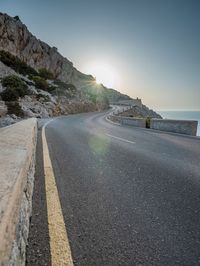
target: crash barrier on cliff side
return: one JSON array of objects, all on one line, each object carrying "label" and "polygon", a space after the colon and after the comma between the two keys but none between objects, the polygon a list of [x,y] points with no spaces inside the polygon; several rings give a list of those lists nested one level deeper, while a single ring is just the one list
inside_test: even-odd
[{"label": "crash barrier on cliff side", "polygon": [[139,127],[145,128],[146,126],[146,119],[140,118],[125,117],[121,116],[111,115],[107,117],[109,118],[108,119],[112,120],[111,121],[119,123],[123,125],[127,125]]},{"label": "crash barrier on cliff side", "polygon": [[172,132],[177,133],[189,135],[196,136],[198,123],[197,121],[185,120],[178,120],[160,119],[151,119],[150,124],[150,128],[162,131]]},{"label": "crash barrier on cliff side", "polygon": [[147,128],[163,131],[176,133],[194,136],[196,136],[198,123],[197,121],[185,120],[175,120],[161,119],[137,118],[127,117],[116,115],[109,115],[107,118],[114,122],[119,123],[123,125],[136,126],[136,127]]},{"label": "crash barrier on cliff side", "polygon": [[37,135],[37,119],[33,118],[24,120],[13,125],[0,129],[0,188],[1,186],[0,193],[0,265],[25,265],[25,251],[27,242],[31,212],[35,165],[35,151]]}]

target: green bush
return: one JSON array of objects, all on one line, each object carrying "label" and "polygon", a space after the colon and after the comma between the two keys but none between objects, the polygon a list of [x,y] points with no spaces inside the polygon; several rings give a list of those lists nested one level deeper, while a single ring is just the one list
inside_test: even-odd
[{"label": "green bush", "polygon": [[14,19],[18,21],[20,21],[20,20],[19,16],[15,16]]},{"label": "green bush", "polygon": [[2,100],[7,101],[15,101],[20,97],[24,97],[27,93],[28,95],[28,86],[18,77],[14,75],[10,75],[3,78],[1,82],[4,88],[5,86],[6,88],[1,94]]},{"label": "green bush", "polygon": [[1,94],[1,97],[3,101],[16,101],[19,97],[18,93],[15,89],[9,88],[5,89]]},{"label": "green bush", "polygon": [[1,82],[4,88],[5,87],[14,88],[18,89],[19,87],[19,89],[22,88],[24,90],[26,90],[28,87],[24,81],[19,77],[14,75],[10,75],[5,77],[1,80]]},{"label": "green bush", "polygon": [[44,68],[43,68],[39,69],[38,73],[39,71],[39,76],[45,79],[53,80],[54,78],[54,77],[53,73],[48,70]]},{"label": "green bush", "polygon": [[1,50],[0,53],[0,61],[1,61],[6,65],[12,68],[13,69],[17,72],[23,75],[28,75],[32,74],[33,75],[37,75],[37,71],[31,67],[29,66],[23,61],[17,57],[11,54],[10,53],[3,50]]},{"label": "green bush", "polygon": [[35,85],[36,88],[39,89],[46,91],[50,93],[56,89],[56,87],[52,85],[49,85],[47,81],[43,78],[42,77],[37,75],[37,76],[30,75],[29,78],[30,79],[34,81]]},{"label": "green bush", "polygon": [[61,96],[63,95],[67,97],[67,98],[71,98],[75,96],[77,93],[78,92],[76,87],[72,84],[70,83],[66,83],[59,80],[55,80],[54,83],[56,86],[53,91],[52,91],[54,95],[58,95]]},{"label": "green bush", "polygon": [[36,99],[38,100],[43,99],[44,102],[49,102],[50,101],[50,97],[48,95],[44,95],[40,93],[36,95]]},{"label": "green bush", "polygon": [[70,83],[66,83],[59,80],[55,80],[54,83],[54,84],[58,86],[59,89],[63,90],[67,90],[75,93],[77,90],[77,89],[74,85]]},{"label": "green bush", "polygon": [[47,91],[49,86],[46,80],[43,78],[39,76],[32,76],[31,78],[35,83],[36,88]]},{"label": "green bush", "polygon": [[57,89],[57,87],[50,85],[52,86],[48,86],[47,90],[50,94],[51,93]]},{"label": "green bush", "polygon": [[152,118],[148,117],[146,119],[146,128],[150,128],[151,119]]},{"label": "green bush", "polygon": [[8,114],[15,114],[16,116],[23,117],[24,115],[24,114],[18,102],[16,101],[8,101],[10,102],[6,102],[6,103],[8,110]]}]

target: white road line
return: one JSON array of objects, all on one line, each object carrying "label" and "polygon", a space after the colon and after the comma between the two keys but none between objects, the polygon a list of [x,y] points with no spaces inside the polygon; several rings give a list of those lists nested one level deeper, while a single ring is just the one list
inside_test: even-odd
[{"label": "white road line", "polygon": [[51,265],[54,266],[64,265],[67,266],[73,266],[73,262],[69,242],[65,225],[57,188],[55,178],[51,161],[45,134],[45,127],[55,119],[53,119],[45,123],[42,129],[42,135],[43,155],[44,165],[45,185],[47,205],[48,226],[50,241]]},{"label": "white road line", "polygon": [[105,134],[108,136],[112,138],[118,139],[118,140],[129,143],[134,144],[136,144],[136,142],[130,141],[119,137],[108,134]]}]

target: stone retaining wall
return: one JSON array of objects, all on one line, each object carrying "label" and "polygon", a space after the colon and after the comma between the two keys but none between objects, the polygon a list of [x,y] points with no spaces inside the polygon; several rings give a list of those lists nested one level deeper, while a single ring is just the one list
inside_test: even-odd
[{"label": "stone retaining wall", "polygon": [[34,180],[35,162],[35,152],[37,136],[37,119],[34,118],[22,121],[11,126],[0,129],[0,185],[1,183],[0,192],[0,265],[25,265],[25,254],[29,228],[29,222],[32,210],[32,196]]}]

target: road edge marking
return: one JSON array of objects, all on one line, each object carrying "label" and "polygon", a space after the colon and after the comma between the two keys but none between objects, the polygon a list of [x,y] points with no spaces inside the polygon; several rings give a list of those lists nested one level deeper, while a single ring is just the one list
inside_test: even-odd
[{"label": "road edge marking", "polygon": [[119,137],[108,134],[106,134],[107,136],[112,138],[117,139],[124,142],[134,144],[136,144],[136,142],[130,141]]},{"label": "road edge marking", "polygon": [[47,207],[48,226],[50,242],[51,264],[53,266],[64,265],[69,266],[73,266],[73,261],[67,233],[64,221],[61,205],[57,188],[55,178],[51,161],[49,153],[48,145],[46,139],[45,129],[48,124],[56,119],[51,119],[50,121],[46,122],[42,128],[42,135],[43,157],[44,171],[45,183],[45,187]]},{"label": "road edge marking", "polygon": [[118,126],[121,126],[121,124],[116,122],[111,121],[108,117],[109,116],[105,116],[105,120],[110,123]]}]

